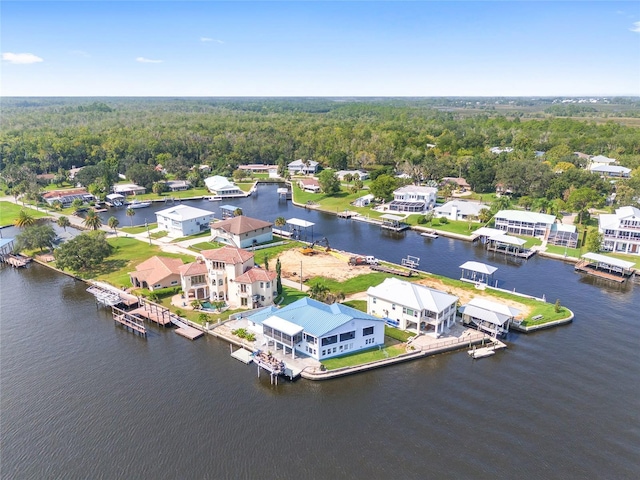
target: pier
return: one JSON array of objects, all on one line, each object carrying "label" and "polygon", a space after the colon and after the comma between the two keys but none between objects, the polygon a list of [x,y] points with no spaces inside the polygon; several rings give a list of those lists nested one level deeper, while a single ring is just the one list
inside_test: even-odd
[{"label": "pier", "polygon": [[385,214],[381,216],[382,221],[381,228],[383,229],[390,230],[396,232],[400,232],[409,229],[409,225],[403,222],[404,218],[396,215],[389,214]]},{"label": "pier", "polygon": [[575,265],[575,270],[584,273],[620,283],[622,283],[635,274],[633,269],[634,262],[630,262],[621,260],[603,255],[592,253],[582,254],[582,260]]},{"label": "pier", "polygon": [[259,379],[261,369],[266,370],[270,375],[271,384],[276,384],[277,386],[279,376],[285,375],[285,369],[286,367],[284,362],[276,358],[269,353],[259,350],[253,353],[252,358],[258,369],[258,377]]},{"label": "pier", "polygon": [[130,312],[126,311],[112,305],[112,315],[115,322],[134,332],[146,337],[147,333],[147,330],[143,320]]}]

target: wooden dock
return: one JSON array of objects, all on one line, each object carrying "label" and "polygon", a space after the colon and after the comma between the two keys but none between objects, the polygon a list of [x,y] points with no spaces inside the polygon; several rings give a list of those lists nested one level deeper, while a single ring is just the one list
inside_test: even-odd
[{"label": "wooden dock", "polygon": [[163,327],[172,323],[170,310],[166,308],[153,303],[145,302],[139,307],[133,310],[130,313],[154,322]]},{"label": "wooden dock", "polygon": [[144,320],[134,315],[130,312],[127,312],[117,307],[113,306],[112,311],[113,318],[115,322],[134,332],[146,337],[147,333],[146,327],[144,324]]},{"label": "wooden dock", "polygon": [[630,277],[622,275],[611,273],[598,269],[589,262],[584,260],[582,260],[575,265],[574,269],[577,271],[601,278],[619,283],[623,283]]},{"label": "wooden dock", "polygon": [[25,268],[30,260],[31,259],[23,258],[20,256],[13,254],[8,254],[0,257],[2,262],[15,268]]}]

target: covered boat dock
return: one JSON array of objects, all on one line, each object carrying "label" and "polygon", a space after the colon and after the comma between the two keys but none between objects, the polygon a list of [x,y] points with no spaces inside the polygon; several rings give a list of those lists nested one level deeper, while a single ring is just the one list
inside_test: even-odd
[{"label": "covered boat dock", "polygon": [[403,231],[409,228],[409,225],[403,222],[404,218],[396,215],[389,214],[385,214],[381,216],[382,222],[381,227],[384,229],[390,230],[398,232]]},{"label": "covered boat dock", "polygon": [[633,269],[635,262],[626,261],[603,255],[590,252],[582,255],[582,260],[575,266],[575,270],[580,272],[618,282],[623,283],[634,274],[635,270]]},{"label": "covered boat dock", "polygon": [[313,227],[315,223],[308,221],[296,218],[291,218],[286,221],[286,223],[289,227],[289,236],[296,239],[303,240],[307,241],[308,237],[308,229],[311,229],[311,241],[313,241]]},{"label": "covered boat dock", "polygon": [[239,209],[239,207],[231,205],[223,205],[221,206],[220,207],[221,211],[221,215],[223,219],[232,218],[235,216],[235,212]]},{"label": "covered boat dock", "polygon": [[528,259],[535,253],[535,251],[524,248],[526,241],[517,237],[508,235],[503,233],[498,235],[493,236],[488,239],[487,250],[490,251],[498,252],[517,257]]},{"label": "covered boat dock", "polygon": [[508,306],[503,304],[476,297],[469,302],[458,309],[462,316],[463,325],[470,325],[494,337],[507,334],[510,326],[516,316],[520,314],[520,310]]},{"label": "covered boat dock", "polygon": [[464,281],[474,283],[482,283],[489,285],[494,282],[492,276],[499,268],[483,263],[472,261],[468,261],[458,267],[462,269],[461,280]]}]

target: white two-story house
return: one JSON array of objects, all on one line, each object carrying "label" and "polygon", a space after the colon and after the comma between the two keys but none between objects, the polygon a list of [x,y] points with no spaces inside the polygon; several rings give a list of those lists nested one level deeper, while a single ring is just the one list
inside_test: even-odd
[{"label": "white two-story house", "polygon": [[183,237],[196,234],[209,229],[210,224],[214,218],[214,213],[209,211],[185,205],[178,205],[156,212],[156,216],[159,229],[169,232],[166,234],[171,237]]},{"label": "white two-story house", "polygon": [[379,317],[385,318],[388,323],[400,329],[423,333],[438,337],[447,331],[455,322],[458,297],[421,285],[394,278],[387,278],[382,284],[367,289],[367,313]]},{"label": "white two-story house", "polygon": [[514,210],[501,210],[494,216],[495,224],[495,228],[506,232],[510,234],[537,237],[544,237],[550,230],[556,219],[554,215],[526,211]]},{"label": "white two-story house", "polygon": [[640,255],[640,209],[633,206],[627,206],[616,209],[615,214],[601,214],[599,217],[599,231],[603,236],[603,240],[602,249],[606,251]]},{"label": "white two-story house", "polygon": [[411,185],[407,185],[395,190],[394,193],[394,198],[389,205],[389,210],[393,211],[415,213],[422,213],[427,211],[435,205],[437,194],[437,188],[431,187]]},{"label": "white two-story house", "polygon": [[247,248],[256,245],[273,241],[272,223],[257,219],[241,215],[234,217],[211,224],[211,235],[212,241],[218,242],[241,248]]}]

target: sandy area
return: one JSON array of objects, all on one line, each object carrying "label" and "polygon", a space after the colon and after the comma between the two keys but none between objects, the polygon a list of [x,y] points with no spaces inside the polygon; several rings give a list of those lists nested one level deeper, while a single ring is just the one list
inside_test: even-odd
[{"label": "sandy area", "polygon": [[[294,249],[283,252],[279,257],[282,268],[282,277],[299,282],[302,265],[303,282],[312,277],[320,276],[341,281],[370,272],[368,266],[348,266],[349,255],[336,251],[326,252],[321,249],[316,248],[314,255],[303,255],[299,249]],[[475,297],[485,297],[490,300],[496,300],[480,290],[472,291],[444,285],[439,279],[431,278],[414,281],[426,286],[458,296],[463,305]],[[530,307],[514,301],[499,298],[500,303],[506,304],[522,311],[521,317],[529,314]],[[366,294],[360,294],[352,295],[347,299],[366,298]]]}]

